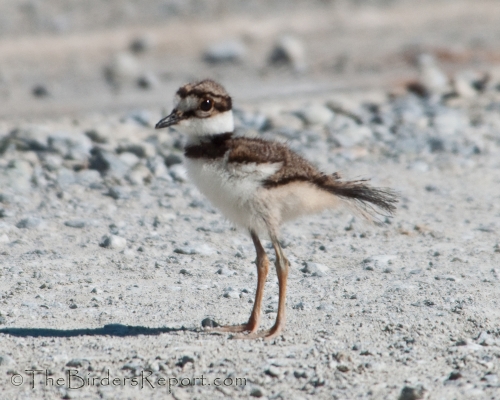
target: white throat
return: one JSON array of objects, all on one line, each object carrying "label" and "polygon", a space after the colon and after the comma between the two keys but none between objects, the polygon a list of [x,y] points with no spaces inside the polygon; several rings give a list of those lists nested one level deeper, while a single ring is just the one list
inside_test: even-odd
[{"label": "white throat", "polygon": [[232,109],[215,115],[208,118],[190,118],[180,121],[176,126],[177,129],[189,136],[188,141],[197,141],[200,137],[224,133],[233,132],[234,128],[234,123]]}]

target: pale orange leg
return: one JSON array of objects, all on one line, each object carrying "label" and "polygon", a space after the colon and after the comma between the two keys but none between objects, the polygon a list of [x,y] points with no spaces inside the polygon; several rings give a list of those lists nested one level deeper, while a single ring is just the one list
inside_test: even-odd
[{"label": "pale orange leg", "polygon": [[286,293],[287,280],[288,274],[289,262],[284,255],[281,247],[276,237],[272,236],[271,239],[276,255],[276,259],[275,263],[279,285],[279,299],[277,319],[273,327],[269,330],[257,332],[252,331],[249,335],[239,335],[234,338],[244,339],[264,338],[266,340],[272,339],[278,336],[284,328],[286,316],[285,315]]},{"label": "pale orange leg", "polygon": [[274,338],[280,334],[284,327],[286,318],[285,314],[287,279],[288,276],[289,262],[283,253],[282,249],[277,238],[272,236],[272,242],[276,255],[276,259],[275,263],[279,285],[279,301],[277,318],[274,325],[264,339],[270,339]]},{"label": "pale orange leg", "polygon": [[261,311],[264,288],[269,268],[269,261],[264,249],[256,233],[252,231],[250,232],[257,254],[257,269],[258,279],[254,305],[251,315],[247,324],[224,326],[209,329],[212,332],[242,332],[249,331],[252,333],[256,332],[260,323]]}]

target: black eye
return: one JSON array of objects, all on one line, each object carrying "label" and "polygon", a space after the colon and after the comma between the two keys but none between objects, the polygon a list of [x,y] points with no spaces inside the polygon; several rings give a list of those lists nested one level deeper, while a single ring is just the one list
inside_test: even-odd
[{"label": "black eye", "polygon": [[210,99],[206,99],[202,101],[199,107],[201,110],[206,112],[211,110],[213,106],[213,101]]}]

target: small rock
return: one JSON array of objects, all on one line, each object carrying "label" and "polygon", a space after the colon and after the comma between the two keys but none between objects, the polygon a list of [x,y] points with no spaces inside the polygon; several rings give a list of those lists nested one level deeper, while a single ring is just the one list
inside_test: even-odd
[{"label": "small rock", "polygon": [[177,164],[182,164],[183,160],[182,154],[179,152],[170,152],[164,156],[164,161],[167,166],[170,167]]},{"label": "small rock", "polygon": [[135,154],[127,151],[128,152],[123,152],[119,154],[118,158],[125,164],[130,168],[131,168],[138,164],[140,160],[139,161],[139,157]]},{"label": "small rock", "polygon": [[150,50],[154,47],[155,41],[150,35],[145,35],[134,38],[130,43],[129,48],[133,53],[134,53],[138,54],[146,52]]},{"label": "small rock", "polygon": [[78,132],[74,132],[58,131],[49,135],[48,140],[49,150],[53,151],[59,154],[64,158],[79,161],[86,161],[90,156],[90,152],[92,148],[92,141],[84,133]]},{"label": "small rock", "polygon": [[493,373],[488,373],[480,380],[485,381],[490,385],[494,386],[498,386],[499,378],[498,380],[498,375],[497,375]]},{"label": "small rock", "polygon": [[106,194],[116,200],[121,199],[126,199],[130,198],[130,192],[127,188],[119,186],[113,186],[112,188],[111,186]]},{"label": "small rock", "polygon": [[11,366],[15,364],[15,362],[13,358],[6,354],[2,354],[1,356],[0,354],[0,366]]},{"label": "small rock", "polygon": [[181,367],[182,368],[188,363],[194,363],[195,361],[193,357],[189,356],[183,356],[176,365]]},{"label": "small rock", "polygon": [[72,302],[69,306],[70,309],[74,309],[78,308],[77,304],[73,303]]},{"label": "small rock", "polygon": [[461,378],[462,376],[462,374],[458,371],[454,371],[452,372],[451,372],[448,378],[448,380],[457,380]]},{"label": "small rock", "polygon": [[71,360],[66,363],[66,366],[72,368],[81,368],[87,366],[87,368],[90,364],[89,360],[85,359],[76,358]]},{"label": "small rock", "polygon": [[130,169],[129,165],[112,152],[102,149],[98,147],[94,147],[91,152],[91,156],[89,160],[89,168],[99,171],[102,174],[107,176],[114,177],[120,179],[124,177]]},{"label": "small rock", "polygon": [[111,61],[104,69],[105,77],[110,84],[118,88],[136,79],[140,72],[138,61],[133,55],[125,52],[122,52],[114,55]]},{"label": "small rock", "polygon": [[280,376],[281,374],[278,368],[277,368],[273,366],[270,367],[264,371],[266,375],[268,375],[275,378]]},{"label": "small rock", "polygon": [[401,390],[401,393],[398,399],[399,400],[418,400],[423,399],[425,390],[422,385],[417,385],[416,387],[412,387],[406,386]]},{"label": "small rock", "polygon": [[169,172],[173,179],[179,182],[186,182],[188,181],[187,172],[185,168],[182,164],[174,164],[176,165],[172,165],[169,169]]},{"label": "small rock", "polygon": [[341,372],[347,372],[349,371],[349,367],[348,366],[343,364],[338,364],[336,368]]},{"label": "small rock", "polygon": [[39,218],[35,217],[29,217],[24,219],[23,219],[16,224],[16,227],[22,229],[33,229],[41,227],[43,224],[43,220]]},{"label": "small rock", "polygon": [[240,299],[240,293],[234,289],[232,288],[226,288],[223,295],[226,298]]},{"label": "small rock", "polygon": [[37,84],[39,85],[35,85],[32,90],[32,94],[36,97],[41,98],[47,97],[49,96],[49,92],[46,86],[45,86],[41,84]]},{"label": "small rock", "polygon": [[389,265],[392,265],[393,261],[398,257],[395,255],[375,255],[377,256],[372,256],[367,258],[363,261],[364,269],[369,270],[374,270],[375,268],[379,268],[383,269]]},{"label": "small rock", "polygon": [[75,183],[79,184],[86,187],[95,188],[99,188],[102,183],[102,178],[99,172],[95,170],[91,169],[86,169],[79,171],[74,175],[75,179]]},{"label": "small rock", "polygon": [[428,54],[421,54],[417,60],[420,74],[420,81],[429,92],[441,95],[450,91],[449,79],[446,75],[438,66],[435,59],[432,55]]},{"label": "small rock", "polygon": [[64,222],[64,225],[70,227],[74,228],[78,228],[80,229],[85,227],[86,223],[86,221],[81,219],[76,219],[78,220],[69,220]]},{"label": "small rock", "polygon": [[269,62],[272,64],[286,64],[291,65],[296,72],[304,72],[306,69],[306,64],[305,49],[303,43],[296,37],[289,35],[279,37],[269,57]]},{"label": "small rock", "polygon": [[145,165],[141,164],[137,164],[136,166],[132,168],[129,172],[126,177],[129,182],[134,185],[142,185],[151,182],[152,175],[149,169]]},{"label": "small rock", "polygon": [[104,134],[98,129],[91,129],[83,133],[93,142],[100,144],[104,144],[108,142],[108,137]]},{"label": "small rock", "polygon": [[114,235],[104,235],[101,239],[99,246],[106,248],[115,249],[121,249],[125,247],[127,242],[125,238]]},{"label": "small rock", "polygon": [[151,72],[146,72],[138,77],[136,82],[138,87],[139,87],[146,90],[152,89],[158,86],[160,82],[159,78],[153,73]]},{"label": "small rock", "polygon": [[30,163],[24,160],[18,159],[14,159],[9,162],[6,168],[0,168],[0,188],[8,188],[17,192],[22,193],[29,192],[32,187],[32,181],[33,169]]},{"label": "small rock", "polygon": [[209,328],[218,327],[219,325],[216,321],[210,318],[204,318],[201,323],[202,327],[207,328]]},{"label": "small rock", "polygon": [[236,272],[230,269],[225,266],[221,267],[223,268],[218,269],[216,273],[220,275],[226,276],[229,277],[234,275],[235,273]]},{"label": "small rock", "polygon": [[320,264],[312,262],[306,262],[305,268],[301,269],[301,272],[313,274],[311,275],[314,276],[323,277],[327,275],[329,271],[329,267],[322,264]]},{"label": "small rock", "polygon": [[172,180],[171,176],[170,176],[166,165],[164,159],[160,156],[159,155],[152,157],[148,158],[147,162],[147,166],[153,175],[158,178],[162,178],[162,179],[166,178],[171,181]]},{"label": "small rock", "polygon": [[210,63],[237,62],[241,62],[244,58],[246,51],[246,47],[242,41],[232,39],[234,40],[228,40],[211,45],[204,53],[204,60]]},{"label": "small rock", "polygon": [[8,243],[10,241],[8,235],[4,233],[5,234],[0,234],[0,243]]},{"label": "small rock", "polygon": [[299,117],[307,124],[312,125],[326,125],[331,121],[334,116],[334,114],[329,108],[322,104],[309,104],[301,110],[297,111],[296,114]]},{"label": "small rock", "polygon": [[262,388],[257,387],[253,387],[250,392],[250,396],[260,398],[264,396],[264,392]]},{"label": "small rock", "polygon": [[128,143],[118,146],[117,151],[119,153],[129,152],[140,158],[144,158],[153,157],[156,155],[156,150],[154,145],[150,143],[146,142],[142,142],[138,143]]}]

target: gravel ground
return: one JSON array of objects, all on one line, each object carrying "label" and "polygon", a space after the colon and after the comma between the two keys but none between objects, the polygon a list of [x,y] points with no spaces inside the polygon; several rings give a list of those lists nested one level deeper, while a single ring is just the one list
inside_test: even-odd
[{"label": "gravel ground", "polygon": [[[155,131],[153,127],[170,103],[137,109],[88,113],[88,100],[77,115],[29,119],[15,101],[4,103],[17,113],[0,121],[0,378],[3,399],[101,398],[119,399],[159,398],[192,399],[223,398],[302,399],[499,399],[500,331],[499,327],[500,249],[500,80],[492,66],[456,71],[450,83],[431,54],[418,56],[419,79],[390,89],[353,87],[347,91],[321,90],[305,95],[299,84],[317,82],[304,69],[303,43],[292,35],[276,41],[269,68],[283,68],[289,79],[297,74],[303,77],[291,92],[278,98],[254,97],[235,83],[238,73],[229,76],[227,82],[241,89],[236,108],[237,133],[283,141],[327,172],[340,171],[346,178],[371,177],[373,185],[392,187],[402,194],[396,216],[373,226],[347,207],[289,223],[282,231],[282,244],[291,264],[287,302],[287,327],[277,340],[232,340],[229,335],[211,334],[203,330],[202,323],[236,324],[245,322],[251,311],[256,282],[254,246],[246,233],[235,230],[186,179],[182,153],[183,137],[174,131]],[[263,328],[270,327],[276,318],[278,288],[276,276],[271,271],[264,296]],[[241,57],[239,43],[226,44],[224,48],[207,48],[199,53],[213,62],[213,58]],[[123,82],[124,58],[109,66],[109,86]],[[29,107],[45,96],[41,88]],[[271,243],[264,243],[272,261]],[[170,83],[158,83],[164,91]]]}]

